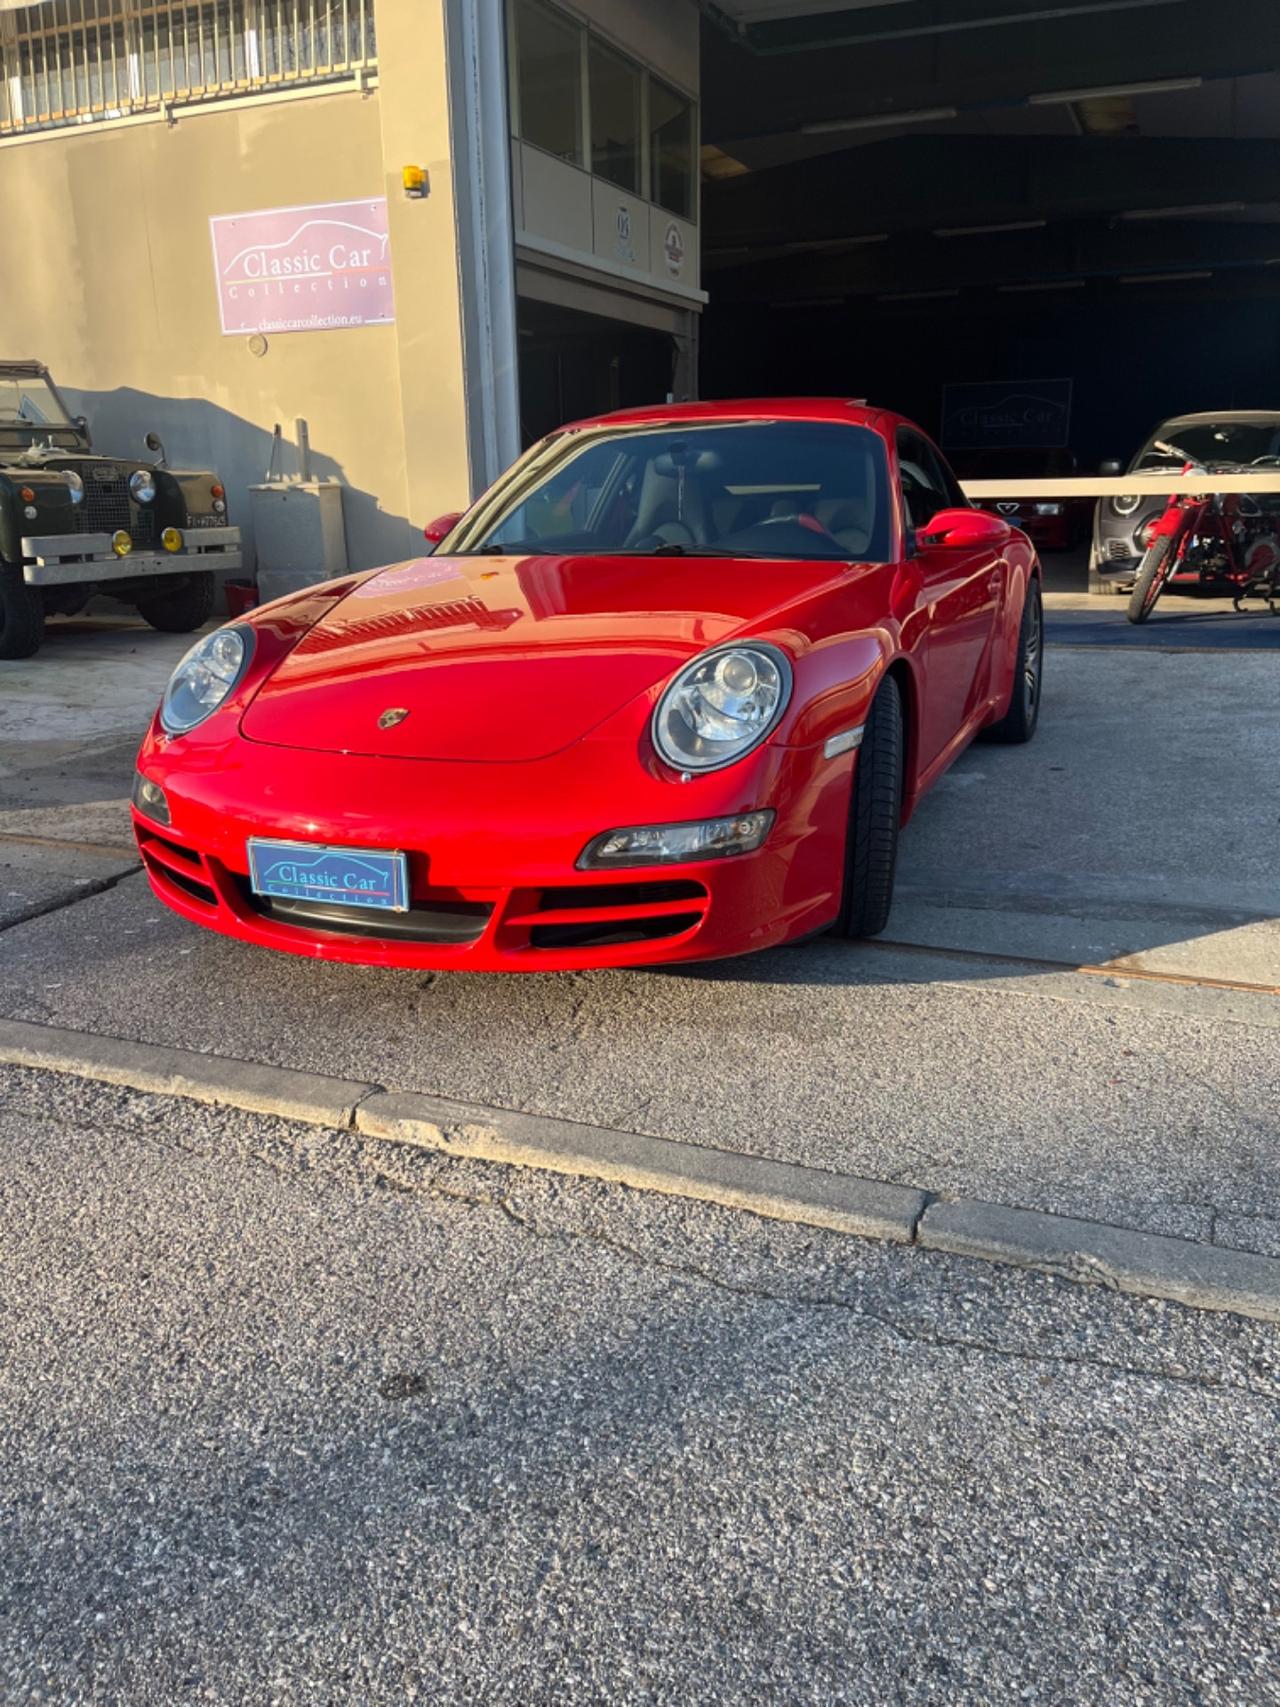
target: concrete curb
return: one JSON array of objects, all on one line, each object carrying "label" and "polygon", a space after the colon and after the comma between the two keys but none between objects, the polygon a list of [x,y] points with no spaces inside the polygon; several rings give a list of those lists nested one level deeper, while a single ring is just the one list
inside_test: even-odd
[{"label": "concrete curb", "polygon": [[767,1217],[1038,1270],[1055,1276],[1195,1307],[1280,1322],[1280,1259],[977,1200],[942,1201],[921,1190],[733,1152],[419,1094],[389,1092],[370,1084],[10,1020],[0,1020],[0,1063],[54,1071],[145,1091],[235,1107],[466,1157],[587,1177],[741,1209]]},{"label": "concrete curb", "polygon": [[173,1095],[330,1127],[351,1128],[357,1104],[377,1088],[372,1085],[186,1050],[152,1045],[10,1020],[0,1021],[0,1062],[60,1072],[163,1095]]},{"label": "concrete curb", "polygon": [[803,1223],[840,1232],[910,1244],[928,1197],[921,1190],[660,1138],[518,1113],[478,1108],[416,1094],[374,1095],[356,1110],[357,1128],[370,1136],[442,1150],[452,1155],[589,1177],[746,1210],[770,1218]]},{"label": "concrete curb", "polygon": [[1128,1293],[1171,1300],[1200,1309],[1223,1311],[1280,1322],[1280,1260],[1247,1252],[975,1200],[930,1203],[921,1220],[915,1241],[924,1248],[1008,1263]]}]

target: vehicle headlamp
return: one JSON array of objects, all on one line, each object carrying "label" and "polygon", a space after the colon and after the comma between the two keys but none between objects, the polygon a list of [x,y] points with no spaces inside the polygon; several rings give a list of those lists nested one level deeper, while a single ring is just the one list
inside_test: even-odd
[{"label": "vehicle headlamp", "polygon": [[581,870],[617,869],[665,863],[690,862],[751,852],[760,847],[773,823],[776,814],[771,808],[738,815],[685,823],[636,826],[609,831],[591,840],[576,863]]},{"label": "vehicle headlamp", "polygon": [[782,650],[762,642],[720,647],[701,656],[678,673],[664,693],[653,714],[652,737],[660,758],[678,771],[707,772],[731,764],[758,746],[776,726],[786,708],[792,688],[792,667]]},{"label": "vehicle headlamp", "polygon": [[1121,517],[1131,517],[1139,508],[1143,501],[1142,496],[1138,494],[1115,495],[1111,500],[1111,506],[1114,513]]},{"label": "vehicle headlamp", "polygon": [[175,735],[190,731],[219,708],[242,677],[252,655],[253,631],[242,627],[224,627],[200,639],[187,653],[175,669],[166,688],[160,710],[160,721],[167,733]]},{"label": "vehicle headlamp", "polygon": [[144,469],[139,469],[130,475],[128,484],[130,492],[135,501],[141,504],[150,504],[155,498],[157,490],[153,471]]},{"label": "vehicle headlamp", "polygon": [[64,470],[62,474],[62,478],[66,484],[72,504],[77,504],[83,501],[84,495],[84,484],[80,475],[72,470]]}]

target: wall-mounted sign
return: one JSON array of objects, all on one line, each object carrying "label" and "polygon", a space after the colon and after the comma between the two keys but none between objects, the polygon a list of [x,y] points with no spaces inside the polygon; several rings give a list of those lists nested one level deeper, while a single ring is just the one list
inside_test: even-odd
[{"label": "wall-mounted sign", "polygon": [[634,264],[637,260],[632,239],[632,211],[629,204],[619,202],[616,217],[616,238],[615,253],[619,259]]},{"label": "wall-mounted sign", "polygon": [[673,277],[678,277],[683,271],[686,249],[683,235],[678,225],[672,221],[667,228],[664,239],[664,252],[668,269]]},{"label": "wall-mounted sign", "polygon": [[1059,380],[947,385],[943,391],[941,444],[948,449],[1060,448],[1068,445],[1072,402],[1072,380]]},{"label": "wall-mounted sign", "polygon": [[279,209],[216,217],[210,220],[222,331],[226,334],[279,333],[388,324],[395,319],[385,197],[371,200]]}]

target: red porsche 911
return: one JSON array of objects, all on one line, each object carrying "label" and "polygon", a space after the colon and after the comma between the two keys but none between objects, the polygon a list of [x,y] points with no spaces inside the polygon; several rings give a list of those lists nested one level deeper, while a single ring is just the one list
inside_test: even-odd
[{"label": "red porsche 911", "polygon": [[1013,743],[1030,740],[1039,716],[1043,645],[1039,563],[1028,539],[1005,521],[968,506],[943,458],[919,430],[895,414],[839,400],[770,400],[638,409],[576,424],[538,443],[464,515],[433,525],[434,554],[283,597],[202,638],[176,669],[138,759],[133,824],[155,893],[184,917],[250,943],[320,958],[411,967],[533,971],[658,964],[737,955],[829,930],[854,937],[879,933],[889,918],[899,831],[926,790],[979,732]]}]

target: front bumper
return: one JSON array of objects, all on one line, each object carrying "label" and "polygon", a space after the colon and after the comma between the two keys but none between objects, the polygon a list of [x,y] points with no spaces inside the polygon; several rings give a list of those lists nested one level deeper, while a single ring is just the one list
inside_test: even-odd
[{"label": "front bumper", "polygon": [[62,534],[22,538],[23,579],[32,586],[55,586],[217,571],[239,571],[243,562],[240,528],[233,526],[184,529],[184,546],[179,552],[132,551],[121,558],[112,549],[110,533]]},{"label": "front bumper", "polygon": [[[834,921],[840,902],[849,793],[856,753],[824,760],[820,749],[765,749],[735,782],[723,772],[682,785],[639,771],[634,790],[619,789],[619,752],[588,753],[585,746],[527,765],[466,764],[303,753],[235,739],[212,769],[183,762],[182,743],[150,738],[139,761],[144,774],[164,788],[173,822],[164,827],[134,811],[134,826],[147,875],[158,898],[184,917],[233,938],[315,959],[440,970],[545,972],[664,964],[745,954],[813,933]],[[262,900],[249,890],[246,844],[250,836],[407,852],[412,910],[391,916]],[[754,854],[601,873],[576,870],[576,859],[593,835],[628,823],[676,822],[768,806],[778,812],[768,839]]]}]

